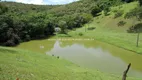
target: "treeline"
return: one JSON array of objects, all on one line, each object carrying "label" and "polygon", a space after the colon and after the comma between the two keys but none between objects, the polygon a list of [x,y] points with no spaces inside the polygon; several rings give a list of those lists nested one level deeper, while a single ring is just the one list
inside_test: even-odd
[{"label": "treeline", "polygon": [[[81,6],[82,6],[81,2],[76,2],[69,5],[65,5],[61,6],[62,5],[50,6],[45,6],[39,5],[41,6],[33,5],[23,4],[19,3],[7,2],[1,2],[0,5],[0,45],[9,46],[14,46],[20,43],[20,42],[27,41],[34,39],[39,39],[43,38],[48,37],[54,34],[54,28],[56,27],[60,27],[62,31],[60,32],[65,33],[67,33],[66,30],[80,27],[91,20],[93,18],[91,14],[88,13],[90,12],[84,12],[87,8],[83,11],[79,11],[82,10],[80,6],[80,9],[80,10],[73,7],[74,6],[78,4]],[[88,3],[87,7],[89,5]]]},{"label": "treeline", "polygon": [[[48,36],[53,34],[54,30],[50,25],[52,23],[48,22],[44,22],[43,18],[41,17],[44,17],[37,12],[39,12],[43,10],[41,9],[48,10],[52,8],[52,6],[48,6],[47,9],[45,6],[41,6],[29,5],[13,3],[14,2],[10,3],[2,2],[0,4],[0,45],[9,46],[14,46],[20,43],[20,42],[27,41],[33,39],[37,39],[45,37],[45,35]],[[35,10],[37,9],[35,8],[39,8],[39,9]],[[42,10],[38,10],[40,9]],[[43,7],[45,8],[42,8]]]},{"label": "treeline", "polygon": [[48,37],[54,34],[54,28],[59,27],[61,28],[61,33],[66,34],[68,29],[72,30],[72,29],[81,27],[85,24],[91,21],[93,17],[97,16],[99,12],[101,12],[103,9],[106,15],[107,15],[111,6],[116,6],[122,4],[126,1],[126,2],[133,1],[131,0],[107,0],[79,0],[81,1],[70,3],[72,4],[62,5],[39,5],[25,4],[10,2],[0,2],[0,45],[9,46],[14,46],[24,41],[28,41],[32,39],[39,39],[43,38]]}]

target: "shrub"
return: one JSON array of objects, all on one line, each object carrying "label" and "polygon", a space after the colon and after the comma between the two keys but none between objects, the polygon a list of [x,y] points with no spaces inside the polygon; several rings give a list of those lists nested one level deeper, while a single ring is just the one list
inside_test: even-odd
[{"label": "shrub", "polygon": [[97,16],[98,13],[102,11],[98,6],[95,6],[91,11],[91,13],[94,17]]},{"label": "shrub", "polygon": [[66,32],[67,28],[67,22],[65,21],[59,21],[59,24],[58,24],[61,29],[61,32],[59,33],[66,34],[67,30]]},{"label": "shrub", "polygon": [[134,26],[132,26],[126,31],[129,33],[135,33],[139,31],[140,32],[142,32],[142,23],[139,23]]},{"label": "shrub", "polygon": [[114,18],[117,18],[123,15],[124,13],[124,11],[122,10],[120,10],[116,12],[114,16]]},{"label": "shrub", "polygon": [[27,41],[31,40],[31,39],[30,35],[26,35],[25,37],[25,41]]},{"label": "shrub", "polygon": [[96,29],[96,27],[89,27],[88,30],[92,30]]},{"label": "shrub", "polygon": [[99,23],[100,23],[100,21],[96,22]]},{"label": "shrub", "polygon": [[119,10],[114,9],[116,10],[111,11],[114,13],[115,13]]},{"label": "shrub", "polygon": [[117,25],[119,26],[123,26],[127,23],[123,21],[119,21]]},{"label": "shrub", "polygon": [[6,46],[14,46],[20,43],[20,39],[18,35],[14,34],[12,34],[10,38],[11,39],[9,39],[3,44]]},{"label": "shrub", "polygon": [[13,34],[13,37],[12,38],[15,44],[19,44],[20,42],[20,38],[17,34]]},{"label": "shrub", "polygon": [[81,32],[77,35],[82,36],[83,36],[83,32],[82,34]]},{"label": "shrub", "polygon": [[93,19],[93,16],[90,14],[84,13],[81,15],[83,20],[82,22],[83,24],[87,23]]},{"label": "shrub", "polygon": [[131,26],[127,31],[128,33],[132,33],[136,31],[135,30],[134,31],[133,26]]},{"label": "shrub", "polygon": [[9,40],[3,45],[8,46],[15,46],[16,45],[13,40]]},{"label": "shrub", "polygon": [[57,56],[58,59],[61,57]]},{"label": "shrub", "polygon": [[110,10],[110,8],[105,8],[104,11],[104,15],[106,16],[110,15],[108,13]]}]

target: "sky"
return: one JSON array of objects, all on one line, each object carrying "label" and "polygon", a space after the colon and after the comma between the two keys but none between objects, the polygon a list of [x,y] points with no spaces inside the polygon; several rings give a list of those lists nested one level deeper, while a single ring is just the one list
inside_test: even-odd
[{"label": "sky", "polygon": [[1,0],[4,1],[11,1],[23,3],[32,4],[45,5],[45,4],[50,5],[50,4],[54,5],[59,4],[65,4],[70,3],[75,1],[79,1],[77,0]]}]

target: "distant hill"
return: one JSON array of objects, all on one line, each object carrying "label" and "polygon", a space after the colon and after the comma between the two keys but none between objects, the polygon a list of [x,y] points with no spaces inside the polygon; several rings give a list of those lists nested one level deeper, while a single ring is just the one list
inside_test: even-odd
[{"label": "distant hill", "polygon": [[79,1],[64,5],[41,5],[25,4],[13,2],[0,2],[0,38],[0,45],[10,46],[14,46],[24,41],[28,41],[32,39],[39,39],[43,38],[48,37],[54,34],[55,31],[54,30],[55,27],[60,27],[61,29],[61,33],[63,34],[67,34],[67,30],[72,30],[72,29],[81,27],[85,24],[89,22],[95,17],[99,15],[99,13],[103,11],[106,17],[110,10],[110,7],[114,6],[118,6],[125,3],[123,0],[99,0],[81,0]]},{"label": "distant hill", "polygon": [[3,45],[9,46],[13,46],[21,42],[26,41],[33,39],[37,39],[47,37],[51,35],[53,35],[55,26],[56,27],[60,27],[62,29],[62,33],[66,33],[65,29],[70,29],[78,27],[80,27],[84,24],[91,20],[92,17],[90,13],[90,6],[92,6],[91,3],[94,3],[94,1],[92,2],[84,3],[84,1],[77,1],[79,2],[74,2],[70,4],[64,5],[39,5],[25,4],[13,2],[1,2],[0,5],[0,14],[1,18],[0,19],[1,23],[0,24],[2,26],[0,29],[0,33],[3,35],[0,35],[0,37],[3,37],[0,40],[0,44]]}]

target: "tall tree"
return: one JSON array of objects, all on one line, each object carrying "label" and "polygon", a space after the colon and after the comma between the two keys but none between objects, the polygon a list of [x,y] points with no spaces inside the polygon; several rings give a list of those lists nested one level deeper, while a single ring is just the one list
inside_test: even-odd
[{"label": "tall tree", "polygon": [[66,33],[67,28],[67,24],[66,21],[59,21],[59,26],[61,29],[61,33]]},{"label": "tall tree", "polygon": [[[141,21],[142,19],[142,7],[138,7],[140,8],[136,8],[131,11],[125,15],[125,18],[136,18],[136,20]],[[139,42],[140,30],[139,31],[140,28],[136,26],[142,26],[138,24],[136,25],[133,25],[133,27],[136,27],[137,36],[136,41],[136,46],[138,47],[139,46]],[[135,24],[135,20],[134,19],[134,24]]]}]

